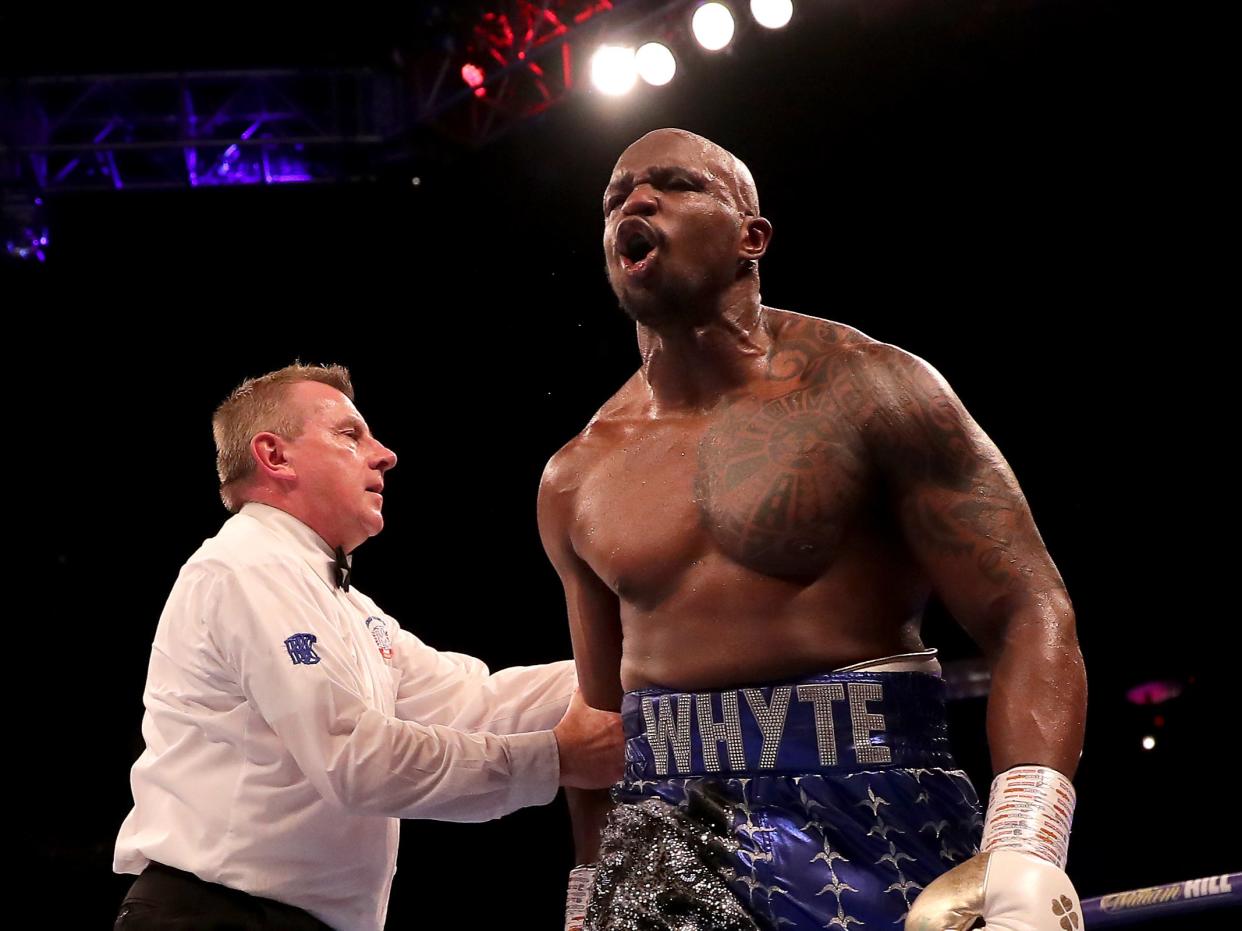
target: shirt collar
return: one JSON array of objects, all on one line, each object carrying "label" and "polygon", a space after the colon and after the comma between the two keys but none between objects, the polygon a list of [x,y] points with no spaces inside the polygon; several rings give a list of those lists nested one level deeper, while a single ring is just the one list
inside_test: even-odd
[{"label": "shirt collar", "polygon": [[256,502],[246,502],[238,514],[255,520],[271,533],[293,548],[302,559],[334,590],[337,586],[334,569],[335,552],[313,529],[291,514],[272,506]]}]

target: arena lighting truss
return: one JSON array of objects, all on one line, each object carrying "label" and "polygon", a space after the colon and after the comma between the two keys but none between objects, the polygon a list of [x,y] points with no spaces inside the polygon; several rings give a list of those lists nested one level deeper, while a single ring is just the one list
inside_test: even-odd
[{"label": "arena lighting truss", "polygon": [[[396,158],[413,130],[431,126],[465,145],[480,146],[562,101],[585,81],[592,54],[603,37],[643,36],[669,43],[671,35],[687,35],[692,12],[705,5],[702,0],[494,0],[475,16],[455,19],[456,35],[419,37],[426,52],[406,58],[406,74],[362,68],[210,71],[32,77],[0,86],[10,151],[2,153],[4,182],[20,181],[35,194],[59,191],[344,181],[370,177],[377,160]],[[671,80],[675,62],[655,51],[655,70]]]},{"label": "arena lighting truss", "polygon": [[55,192],[349,181],[374,178],[377,167],[411,160],[416,129],[433,126],[452,139],[479,147],[515,124],[559,102],[576,84],[573,66],[578,45],[605,14],[652,8],[649,0],[496,0],[476,16],[455,15],[447,25],[407,39],[425,49],[418,55],[398,46],[399,68],[243,70],[42,76],[0,81],[0,187],[22,194],[5,208],[5,236],[14,256],[37,258],[43,229],[28,216],[36,198]]},{"label": "arena lighting truss", "polygon": [[268,70],[34,77],[19,82],[5,120],[16,140],[0,181],[19,184],[35,192],[139,189],[355,180],[371,171],[371,150],[379,149],[400,126],[399,78],[363,69]]},{"label": "arena lighting truss", "polygon": [[604,93],[623,93],[640,73],[653,86],[669,82],[677,67],[671,47],[692,47],[692,17],[704,6],[725,9],[740,28],[752,20],[767,30],[787,23],[793,9],[793,0],[730,0],[724,3],[692,0],[493,0],[471,25],[463,39],[426,53],[409,67],[417,123],[429,125],[470,146],[483,146],[515,125],[555,106],[602,69],[592,60],[602,47],[619,50],[619,88]]},{"label": "arena lighting truss", "polygon": [[[59,192],[356,181],[374,179],[384,167],[409,164],[418,146],[437,148],[422,131],[431,128],[437,138],[476,147],[488,144],[521,122],[545,112],[588,83],[591,54],[605,41],[658,40],[665,49],[650,52],[649,84],[671,81],[677,64],[667,46],[690,46],[690,20],[705,0],[490,0],[474,13],[455,11],[444,28],[427,30],[397,49],[398,68],[275,69],[29,77],[0,81],[0,184],[5,194],[0,212],[5,255],[43,261],[49,237],[43,217],[43,196]],[[744,0],[727,0],[740,25]],[[755,0],[772,5],[790,0]]]},{"label": "arena lighting truss", "polygon": [[430,126],[465,145],[479,147],[497,138],[522,121],[535,117],[567,98],[580,85],[587,62],[587,53],[604,27],[651,15],[673,4],[635,0],[492,0],[458,38],[442,43],[413,60],[408,69],[416,123]]}]

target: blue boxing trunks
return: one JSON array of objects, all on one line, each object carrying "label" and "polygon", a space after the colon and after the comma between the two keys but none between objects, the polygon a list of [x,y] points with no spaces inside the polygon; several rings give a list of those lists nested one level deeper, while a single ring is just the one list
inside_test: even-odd
[{"label": "blue boxing trunks", "polygon": [[944,684],[938,676],[923,672],[862,672],[833,673],[776,685],[694,693],[649,688],[624,694],[622,709],[626,741],[626,769],[602,838],[600,860],[585,926],[599,931],[768,929],[899,929],[915,897],[932,879],[977,852],[983,818],[975,790],[950,755],[944,711]]}]

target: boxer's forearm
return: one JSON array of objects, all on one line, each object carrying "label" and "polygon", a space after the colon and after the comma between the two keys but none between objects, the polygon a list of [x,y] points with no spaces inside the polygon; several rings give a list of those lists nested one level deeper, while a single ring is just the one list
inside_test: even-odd
[{"label": "boxer's forearm", "polygon": [[607,789],[599,790],[581,790],[567,787],[565,791],[570,814],[575,851],[575,864],[593,863],[598,859],[600,835],[613,804]]},{"label": "boxer's forearm", "polygon": [[1074,775],[1082,745],[1086,699],[1085,670],[1077,642],[1073,610],[1062,587],[1041,595],[1019,595],[1013,602],[1023,606],[1003,614],[999,623],[978,625],[992,668],[992,688],[988,708],[988,733],[994,769],[1000,774],[992,783],[979,853],[935,879],[916,898],[907,915],[904,931],[931,931],[979,926],[1016,931],[1061,931],[1078,927],[1081,903],[1065,870],[1076,794],[1068,779]]},{"label": "boxer's forearm", "polygon": [[1075,619],[1067,598],[1046,596],[1035,603],[1014,612],[1004,626],[1004,634],[990,653],[992,684],[987,713],[987,731],[994,770],[999,773],[1021,763],[1045,765],[1073,778],[1083,746],[1087,692],[1085,670],[1075,631]]}]

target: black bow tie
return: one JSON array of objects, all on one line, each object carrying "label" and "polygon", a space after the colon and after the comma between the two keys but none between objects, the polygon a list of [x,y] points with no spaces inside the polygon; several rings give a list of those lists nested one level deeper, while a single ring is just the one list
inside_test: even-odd
[{"label": "black bow tie", "polygon": [[337,586],[348,593],[350,587],[351,567],[351,559],[346,554],[342,547],[338,546],[335,550],[335,558],[333,564]]}]

